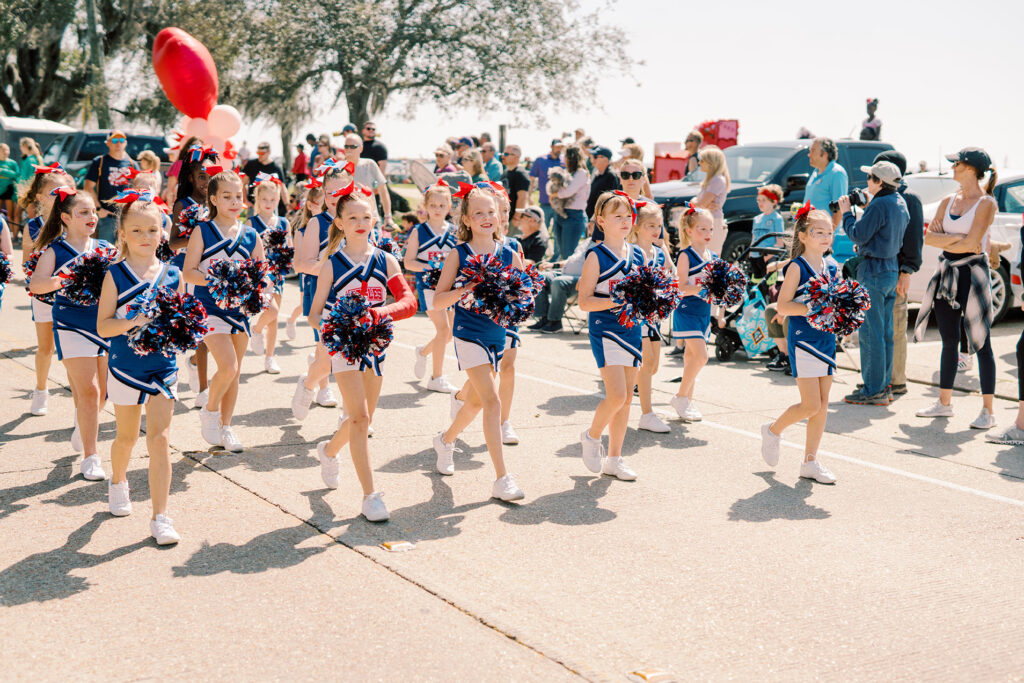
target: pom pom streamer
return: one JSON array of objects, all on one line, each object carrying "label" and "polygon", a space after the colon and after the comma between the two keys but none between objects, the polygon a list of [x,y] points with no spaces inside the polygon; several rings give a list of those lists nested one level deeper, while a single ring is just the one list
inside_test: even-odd
[{"label": "pom pom streamer", "polygon": [[848,336],[858,329],[864,321],[866,311],[870,309],[870,296],[866,289],[855,280],[833,277],[825,273],[807,281],[805,302],[808,309],[806,317],[809,325],[815,329],[842,337]]},{"label": "pom pom streamer", "polygon": [[291,270],[294,256],[294,248],[287,243],[287,231],[275,228],[265,232],[263,238],[269,275],[276,286],[284,281],[284,276]]},{"label": "pom pom streamer", "polygon": [[637,324],[644,323],[657,327],[663,319],[670,316],[682,298],[678,288],[678,281],[661,268],[649,266],[642,266],[614,284],[611,290],[611,295],[614,302],[620,305],[618,320],[620,325],[630,328]]},{"label": "pom pom streamer", "polygon": [[721,259],[714,259],[708,263],[696,277],[696,284],[700,285],[701,289],[698,296],[711,304],[730,307],[740,303],[743,299],[744,293],[747,283],[747,278],[740,268]]},{"label": "pom pom streamer", "polygon": [[254,260],[231,260],[217,259],[210,262],[207,272],[209,293],[220,308],[228,310],[239,309],[246,315],[250,316],[258,314],[269,304],[270,294],[267,287],[268,281],[268,267],[266,261]]},{"label": "pom pom streamer", "polygon": [[[23,264],[23,270],[25,274],[27,283],[29,283],[40,258],[43,253],[43,249],[31,253]],[[26,290],[30,296],[35,298],[44,303],[53,305],[55,296],[55,292],[43,294],[35,294],[30,291],[27,285]]]},{"label": "pom pom streamer", "polygon": [[393,339],[393,328],[391,318],[387,316],[379,317],[371,314],[368,299],[357,291],[339,297],[321,324],[320,337],[324,346],[331,355],[339,353],[351,363],[359,362],[365,358],[383,355]]},{"label": "pom pom streamer", "polygon": [[194,204],[182,210],[179,214],[179,236],[183,238],[188,239],[196,226],[209,219],[209,212],[206,206],[198,204]]},{"label": "pom pom streamer", "polygon": [[381,237],[376,244],[376,247],[392,255],[401,262],[403,256],[403,250],[396,240],[395,240],[390,237]]},{"label": "pom pom streamer", "polygon": [[210,330],[206,325],[207,313],[201,302],[192,294],[180,293],[169,287],[154,287],[139,297],[128,309],[128,316],[142,315],[151,319],[149,323],[127,332],[127,344],[132,350],[141,355],[157,353],[169,358],[194,350]]},{"label": "pom pom streamer", "polygon": [[422,274],[422,280],[426,289],[436,289],[444,264],[442,259],[436,258],[431,258]]},{"label": "pom pom streamer", "polygon": [[165,236],[161,238],[161,242],[157,249],[156,254],[157,257],[161,262],[166,263],[170,262],[175,256],[175,251],[171,249],[168,239]]},{"label": "pom pom streamer", "polygon": [[463,298],[458,305],[472,312],[484,315],[500,326],[506,329],[517,325],[528,319],[534,310],[536,295],[544,284],[536,272],[503,265],[500,260],[490,255],[478,255],[470,258],[457,276],[454,287],[458,288],[473,285],[471,293]]},{"label": "pom pom streamer", "polygon": [[117,256],[117,249],[105,247],[77,256],[68,267],[67,271],[60,273],[59,277],[63,280],[62,295],[75,304],[82,306],[91,306],[97,304],[105,275],[109,266]]},{"label": "pom pom streamer", "polygon": [[6,253],[0,251],[0,292],[2,292],[7,283],[12,279],[13,273],[10,260]]}]

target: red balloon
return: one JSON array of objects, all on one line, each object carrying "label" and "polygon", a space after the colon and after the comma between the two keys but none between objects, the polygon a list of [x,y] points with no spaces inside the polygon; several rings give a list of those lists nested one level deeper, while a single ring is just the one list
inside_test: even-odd
[{"label": "red balloon", "polygon": [[218,79],[216,66],[207,48],[190,34],[178,28],[165,28],[158,33],[154,42],[152,59],[155,72],[167,97],[180,112],[192,118],[206,118],[217,102],[218,92]]}]

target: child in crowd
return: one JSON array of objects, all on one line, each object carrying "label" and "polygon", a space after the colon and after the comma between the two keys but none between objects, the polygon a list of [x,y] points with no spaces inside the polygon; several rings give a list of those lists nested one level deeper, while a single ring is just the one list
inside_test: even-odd
[{"label": "child in crowd", "polygon": [[808,309],[805,303],[807,282],[825,271],[834,277],[838,275],[838,266],[826,253],[831,247],[833,236],[832,219],[827,212],[809,209],[798,213],[790,260],[784,269],[784,278],[778,301],[779,314],[789,317],[788,348],[792,369],[800,394],[800,403],[791,405],[776,421],[762,426],[762,457],[769,466],[775,467],[779,461],[781,436],[785,428],[802,420],[807,419],[805,454],[799,476],[832,485],[836,478],[817,458],[816,454],[826,425],[828,402],[835,362],[836,340],[834,335],[814,329],[806,320]]},{"label": "child in crowd", "polygon": [[[757,245],[760,238],[772,233],[783,233],[785,229],[783,219],[777,209],[783,195],[781,188],[777,185],[771,184],[759,188],[756,202],[761,213],[754,218],[751,234],[751,245]],[[752,254],[750,260],[752,275],[759,279],[765,277],[767,263],[774,259],[761,254]],[[766,240],[758,246],[775,246],[778,241]]]},{"label": "child in crowd", "polygon": [[[290,243],[287,220],[276,213],[284,185],[275,173],[265,177],[257,177],[254,181],[254,212],[250,219],[249,223],[265,241],[270,231],[282,231],[287,236],[286,241]],[[279,374],[281,370],[275,355],[277,340],[278,317],[283,293],[283,279],[276,282],[273,296],[268,306],[253,325],[250,346],[255,354],[264,356],[264,368],[268,374]]]},{"label": "child in crowd", "polygon": [[[306,183],[306,193],[302,208],[293,218],[290,226],[292,243],[295,244],[297,234],[303,230],[313,216],[324,210],[324,195],[322,185],[318,179],[312,179]],[[297,335],[296,324],[299,317],[302,313],[303,306],[302,301],[294,308],[286,323],[286,335],[289,340],[295,340]],[[306,275],[299,273],[300,292],[304,292],[305,286],[304,282]]]}]

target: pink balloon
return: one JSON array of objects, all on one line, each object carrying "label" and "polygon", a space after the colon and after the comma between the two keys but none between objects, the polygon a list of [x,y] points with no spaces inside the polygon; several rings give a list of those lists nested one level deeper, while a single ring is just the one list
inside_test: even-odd
[{"label": "pink balloon", "polygon": [[194,136],[205,139],[208,135],[209,129],[208,121],[204,118],[192,118],[187,123],[185,127],[185,134],[188,136]]},{"label": "pink balloon", "polygon": [[168,99],[182,113],[189,117],[205,119],[216,104],[218,92],[218,79],[216,66],[207,48],[190,34],[178,28],[166,28],[159,32],[154,41],[152,58],[154,70]]},{"label": "pink balloon", "polygon": [[[214,135],[210,135],[204,141],[206,146],[216,149],[221,156],[225,150],[226,142],[224,139]],[[229,164],[222,164],[226,166]]]},{"label": "pink balloon", "polygon": [[233,107],[229,105],[217,105],[211,111],[207,118],[209,125],[209,130],[211,135],[225,139],[229,138],[238,133],[241,127],[241,117],[238,111]]}]

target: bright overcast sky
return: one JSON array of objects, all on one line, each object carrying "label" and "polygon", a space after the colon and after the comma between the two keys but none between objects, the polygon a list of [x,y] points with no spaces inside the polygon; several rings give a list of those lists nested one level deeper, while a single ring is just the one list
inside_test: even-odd
[{"label": "bright overcast sky", "polygon": [[[857,137],[867,97],[879,97],[884,139],[905,153],[913,165],[924,158],[933,169],[941,155],[971,144],[986,147],[998,167],[1024,167],[1024,95],[1020,38],[1024,23],[1024,0],[953,2],[945,0],[891,0],[885,3],[736,0],[700,3],[679,0],[622,1],[605,14],[608,23],[619,26],[633,56],[646,63],[632,71],[640,86],[610,78],[595,84],[592,109],[574,112],[545,111],[549,125],[540,128],[530,122],[510,130],[508,140],[522,145],[527,156],[543,154],[552,137],[581,126],[600,143],[617,150],[620,137],[635,136],[651,160],[655,141],[680,141],[693,125],[705,119],[738,118],[741,143],[794,138],[802,125],[817,135]],[[374,118],[392,158],[428,157],[443,137],[491,132],[497,141],[498,123],[512,123],[511,118],[494,112],[483,116],[471,109],[445,113],[431,106],[420,107],[412,121],[401,118],[399,105]],[[347,117],[343,107],[300,129],[302,133],[340,130]],[[255,127],[247,132],[252,150],[258,135],[269,136],[278,154],[279,135]]]}]

